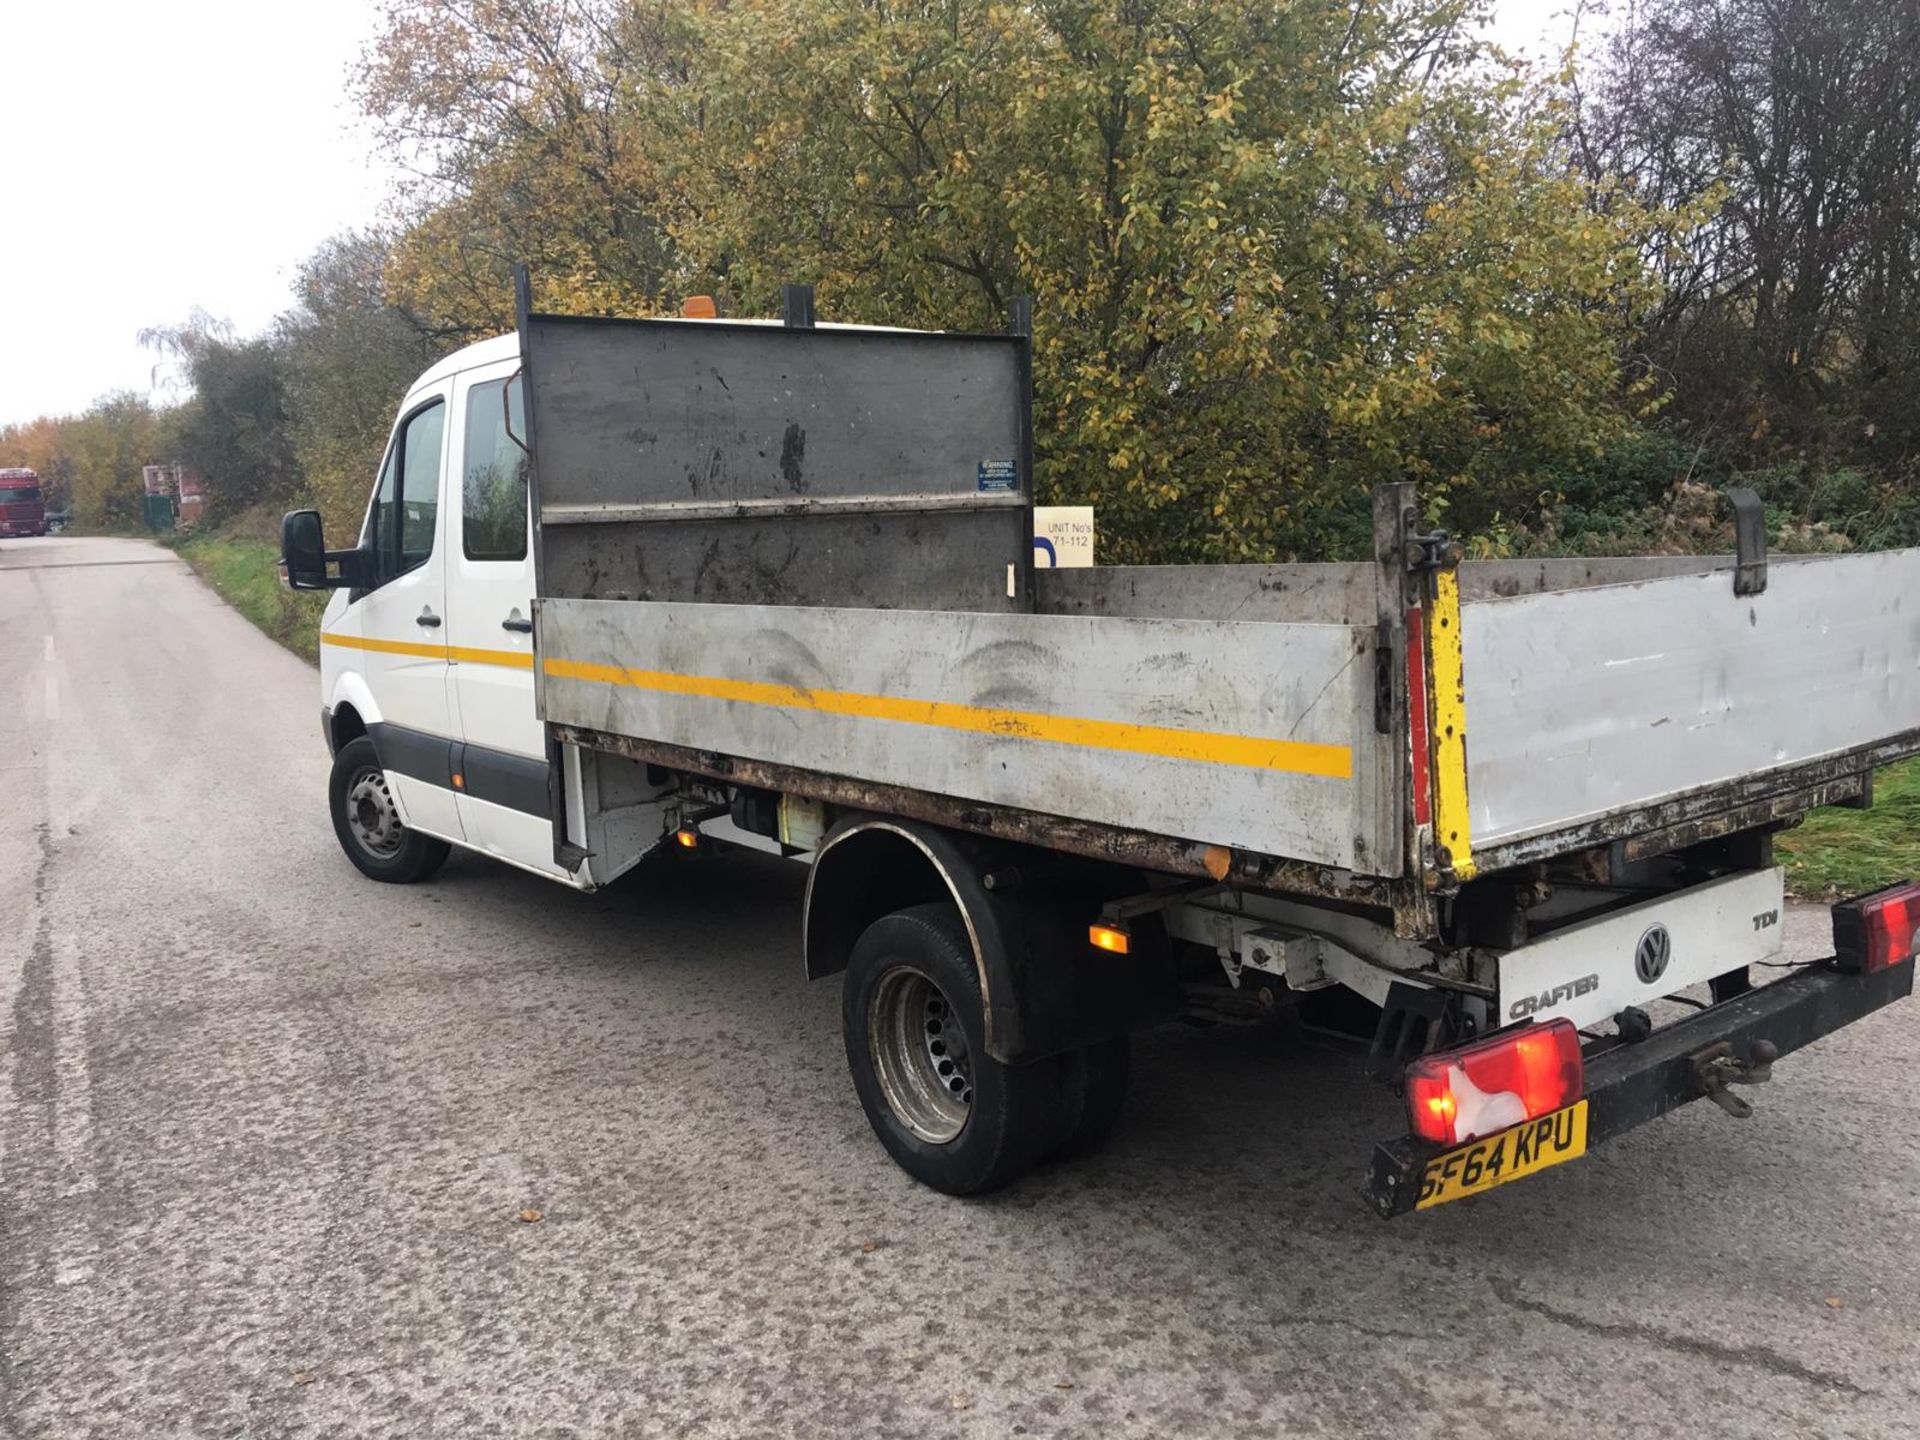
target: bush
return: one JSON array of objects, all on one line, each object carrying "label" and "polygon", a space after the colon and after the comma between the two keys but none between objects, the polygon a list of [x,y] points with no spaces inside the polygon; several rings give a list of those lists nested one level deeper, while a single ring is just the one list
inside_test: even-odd
[{"label": "bush", "polygon": [[1711,447],[1669,427],[1647,427],[1598,448],[1589,463],[1557,470],[1542,477],[1538,498],[1523,514],[1500,514],[1467,535],[1470,553],[1480,557],[1568,555],[1721,553],[1734,547],[1725,490],[1736,485],[1755,489],[1766,506],[1770,544],[1780,551],[1800,553],[1920,546],[1920,476],[1897,479],[1850,467],[1827,469],[1798,460],[1761,469],[1736,469]]}]

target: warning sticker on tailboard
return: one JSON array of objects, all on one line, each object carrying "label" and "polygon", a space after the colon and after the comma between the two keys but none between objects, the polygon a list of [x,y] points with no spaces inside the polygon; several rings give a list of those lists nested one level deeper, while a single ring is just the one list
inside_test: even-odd
[{"label": "warning sticker on tailboard", "polygon": [[982,492],[1010,492],[1016,490],[1017,474],[1016,462],[1012,460],[981,460],[978,466],[977,489]]}]

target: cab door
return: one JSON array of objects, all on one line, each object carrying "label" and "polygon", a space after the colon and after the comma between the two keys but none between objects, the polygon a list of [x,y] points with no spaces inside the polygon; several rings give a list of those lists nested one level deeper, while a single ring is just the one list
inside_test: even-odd
[{"label": "cab door", "polygon": [[466,371],[457,381],[456,412],[462,422],[449,496],[447,618],[451,681],[461,733],[459,809],[468,843],[497,857],[556,878],[574,881],[554,860],[544,727],[536,714],[532,623],[534,583],[530,543],[526,454],[517,440],[526,433],[516,361]]},{"label": "cab door", "polygon": [[361,542],[371,554],[372,586],[349,605],[340,630],[357,638],[362,670],[382,715],[373,738],[408,826],[456,842],[465,838],[451,782],[452,748],[458,736],[449,689],[443,492],[449,395],[445,386],[418,394],[393,434]]}]

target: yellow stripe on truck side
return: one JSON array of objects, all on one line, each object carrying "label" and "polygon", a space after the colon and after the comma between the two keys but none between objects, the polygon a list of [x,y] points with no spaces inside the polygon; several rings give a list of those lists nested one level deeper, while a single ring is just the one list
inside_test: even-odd
[{"label": "yellow stripe on truck side", "polygon": [[462,663],[484,664],[513,669],[533,670],[532,653],[380,639],[327,632],[322,632],[320,638],[322,644],[377,653],[394,654]]},{"label": "yellow stripe on truck side", "polygon": [[1445,567],[1434,573],[1434,596],[1428,611],[1428,651],[1432,680],[1433,701],[1430,725],[1434,759],[1434,829],[1443,867],[1449,866],[1457,880],[1471,879],[1476,870],[1471,851],[1466,762],[1466,737],[1459,587],[1457,570]]},{"label": "yellow stripe on truck side", "polygon": [[965,704],[803,688],[787,684],[643,670],[550,657],[542,662],[549,678],[618,685],[665,694],[799,710],[1194,761],[1267,769],[1343,780],[1352,778],[1351,747],[981,707]]}]

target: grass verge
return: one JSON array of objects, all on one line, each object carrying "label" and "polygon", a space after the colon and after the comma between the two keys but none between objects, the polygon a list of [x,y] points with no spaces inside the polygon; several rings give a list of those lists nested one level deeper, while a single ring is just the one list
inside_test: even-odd
[{"label": "grass verge", "polygon": [[1874,803],[1868,811],[1832,808],[1815,811],[1799,826],[1778,836],[1775,850],[1785,866],[1790,891],[1801,898],[1824,899],[1859,894],[1901,880],[1920,877],[1920,760],[1911,760],[1882,770],[1875,776]]},{"label": "grass verge", "polygon": [[225,600],[261,630],[307,660],[317,663],[319,621],[328,596],[322,592],[291,592],[282,588],[277,575],[278,546],[272,542],[230,532],[216,532],[204,535],[192,535],[174,542],[173,547]]}]

